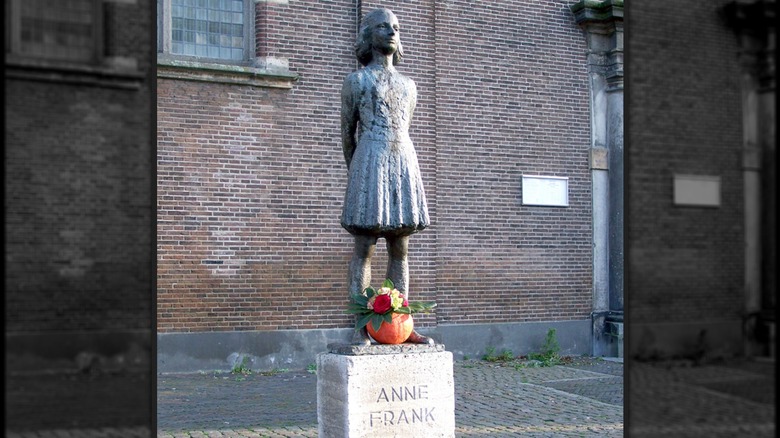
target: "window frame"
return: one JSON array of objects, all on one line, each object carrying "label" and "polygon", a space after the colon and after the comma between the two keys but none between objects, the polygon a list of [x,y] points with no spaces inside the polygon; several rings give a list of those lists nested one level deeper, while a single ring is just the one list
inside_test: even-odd
[{"label": "window frame", "polygon": [[[264,0],[242,0],[249,11],[246,19],[249,25],[245,25],[247,57],[242,62],[198,56],[170,54],[172,35],[169,30],[171,21],[171,0],[157,0],[157,65],[156,72],[157,78],[177,80],[198,81],[246,86],[291,89],[294,83],[299,79],[298,75],[289,70],[289,63],[286,58],[266,57],[258,56],[257,49],[258,28],[256,23],[258,3]],[[287,2],[283,0],[276,0],[283,4]]]},{"label": "window frame", "polygon": [[6,79],[39,81],[66,84],[75,84],[136,91],[143,89],[143,84],[147,78],[147,73],[139,69],[138,61],[135,57],[121,56],[113,56],[107,53],[106,31],[113,25],[117,13],[107,6],[111,4],[122,3],[136,5],[136,0],[92,0],[96,10],[94,26],[93,51],[94,55],[87,59],[45,57],[37,53],[22,52],[21,40],[14,42],[13,37],[21,38],[21,12],[17,7],[23,0],[6,1],[6,41],[5,45]]},{"label": "window frame", "polygon": [[21,38],[22,34],[21,5],[24,0],[7,0],[6,5],[6,59],[31,61],[55,65],[69,65],[100,66],[105,59],[104,46],[104,0],[91,0],[92,6],[92,33],[90,40],[92,44],[90,58],[62,57],[51,57],[38,53],[33,53],[23,50]]},{"label": "window frame", "polygon": [[165,62],[178,61],[185,61],[212,64],[248,66],[253,65],[256,57],[255,0],[242,0],[244,17],[244,56],[242,61],[193,55],[187,55],[171,53],[172,41],[172,24],[171,0],[157,0],[157,59]]}]

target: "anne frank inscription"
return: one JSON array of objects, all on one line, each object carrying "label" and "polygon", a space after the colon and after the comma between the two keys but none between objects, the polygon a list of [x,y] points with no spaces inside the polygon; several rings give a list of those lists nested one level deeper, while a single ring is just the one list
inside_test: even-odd
[{"label": "anne frank inscription", "polygon": [[452,353],[447,351],[434,351],[440,344],[433,346],[419,346],[421,351],[426,348],[428,352],[397,354],[386,354],[365,352],[361,354],[325,353],[318,355],[318,415],[320,436],[371,437],[409,436],[454,437],[454,389]]},{"label": "anne frank inscription", "polygon": [[382,387],[378,392],[376,400],[376,409],[369,412],[369,426],[372,428],[379,426],[410,425],[418,423],[428,423],[435,422],[435,406],[420,406],[412,407],[406,406],[388,405],[391,403],[429,400],[429,392],[428,385],[414,385],[410,386]]}]

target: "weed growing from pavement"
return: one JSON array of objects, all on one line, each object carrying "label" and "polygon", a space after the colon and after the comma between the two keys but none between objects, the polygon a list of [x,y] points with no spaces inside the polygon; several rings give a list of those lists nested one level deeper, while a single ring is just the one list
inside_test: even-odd
[{"label": "weed growing from pavement", "polygon": [[556,329],[549,329],[547,333],[543,344],[540,351],[532,353],[527,356],[516,356],[508,349],[503,350],[500,354],[496,354],[496,349],[492,346],[486,347],[485,353],[482,357],[483,361],[494,363],[500,363],[510,365],[517,369],[533,367],[544,367],[564,364],[570,362],[569,358],[562,357],[560,354],[560,347],[556,335]]},{"label": "weed growing from pavement", "polygon": [[556,329],[549,329],[542,347],[541,352],[529,354],[529,359],[537,361],[543,366],[550,366],[562,364],[562,360],[560,354],[560,347],[556,335]]},{"label": "weed growing from pavement", "polygon": [[511,350],[505,349],[499,354],[496,353],[496,348],[492,346],[486,347],[485,351],[480,360],[470,360],[469,356],[464,355],[461,366],[464,368],[473,368],[481,362],[486,362],[491,364],[487,366],[510,366],[518,370],[529,368],[546,367],[558,365],[573,365],[590,364],[604,359],[599,357],[581,356],[564,356],[560,355],[560,346],[556,334],[556,330],[552,328],[547,331],[543,344],[538,351],[525,355],[515,356]]},{"label": "weed growing from pavement", "polygon": [[532,367],[544,367],[564,364],[567,360],[559,355],[560,347],[556,335],[556,329],[549,329],[546,335],[545,340],[542,346],[541,351],[529,354],[527,357],[520,357],[520,359],[527,359],[513,366],[517,369]]},{"label": "weed growing from pavement", "polygon": [[248,367],[249,357],[244,356],[240,363],[236,363],[231,371],[232,374],[239,374],[244,375],[251,374],[252,370]]},{"label": "weed growing from pavement", "polygon": [[491,346],[486,348],[486,353],[482,357],[483,360],[489,362],[505,362],[513,360],[515,357],[511,351],[512,350],[504,349],[500,355],[495,355],[495,348]]},{"label": "weed growing from pavement", "polygon": [[312,363],[307,366],[307,372],[311,373],[312,374],[316,374],[317,370],[317,368],[316,364]]},{"label": "weed growing from pavement", "polygon": [[274,376],[280,374],[285,373],[289,371],[289,369],[285,368],[274,368],[274,369],[267,371],[263,371],[256,373],[263,376]]}]

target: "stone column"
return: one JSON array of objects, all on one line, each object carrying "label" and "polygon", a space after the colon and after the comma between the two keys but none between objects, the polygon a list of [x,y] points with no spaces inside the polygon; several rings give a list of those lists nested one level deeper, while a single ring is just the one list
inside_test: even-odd
[{"label": "stone column", "polygon": [[590,162],[592,175],[593,211],[593,350],[594,355],[622,356],[623,288],[623,136],[623,0],[581,0],[570,7],[577,23],[584,30],[588,45],[587,60],[589,69],[591,102],[591,127]]},{"label": "stone column", "polygon": [[728,4],[721,10],[722,18],[735,32],[739,45],[738,57],[740,66],[743,116],[742,166],[743,173],[745,253],[743,326],[744,350],[746,355],[774,355],[774,311],[776,303],[776,275],[774,265],[776,258],[776,218],[775,183],[776,179],[775,156],[775,1],[736,1]]}]

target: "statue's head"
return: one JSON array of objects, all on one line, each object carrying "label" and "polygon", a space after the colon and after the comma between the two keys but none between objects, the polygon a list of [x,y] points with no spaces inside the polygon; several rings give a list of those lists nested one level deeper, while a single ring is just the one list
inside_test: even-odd
[{"label": "statue's head", "polygon": [[[398,21],[393,12],[388,9],[380,8],[382,9],[376,9],[368,13],[363,19],[360,28],[355,46],[355,50],[356,56],[360,63],[365,66],[373,60],[374,35],[378,30],[380,25],[390,26],[397,25]],[[403,55],[403,51],[399,36],[397,45],[393,50],[393,64],[395,65],[401,62]]]}]

